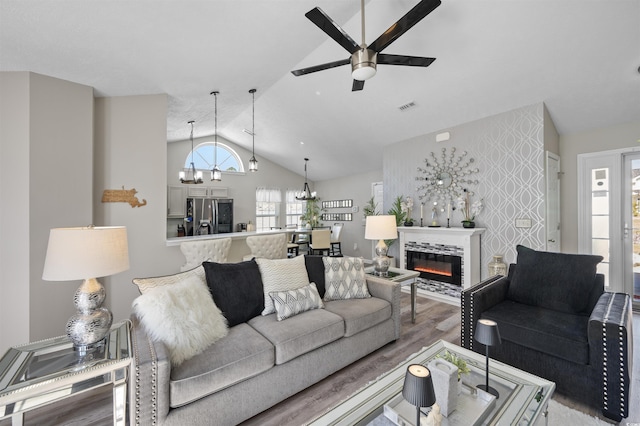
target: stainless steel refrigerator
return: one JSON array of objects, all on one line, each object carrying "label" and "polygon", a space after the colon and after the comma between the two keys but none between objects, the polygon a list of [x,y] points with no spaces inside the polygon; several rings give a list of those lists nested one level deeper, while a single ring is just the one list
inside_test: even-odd
[{"label": "stainless steel refrigerator", "polygon": [[187,203],[186,234],[188,236],[212,234],[225,233],[233,232],[233,199],[197,198],[187,198],[186,203]]}]

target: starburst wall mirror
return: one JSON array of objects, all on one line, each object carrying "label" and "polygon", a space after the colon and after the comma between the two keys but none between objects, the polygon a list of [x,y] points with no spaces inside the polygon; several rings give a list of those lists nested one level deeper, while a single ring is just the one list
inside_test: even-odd
[{"label": "starburst wall mirror", "polygon": [[446,148],[442,148],[441,154],[438,156],[432,151],[430,157],[425,158],[424,163],[424,167],[418,167],[417,170],[420,175],[416,177],[416,181],[423,182],[416,188],[419,198],[422,202],[431,201],[442,201],[443,204],[462,196],[465,185],[478,185],[478,179],[473,179],[473,175],[479,172],[478,167],[474,168],[474,159],[469,157],[467,152],[456,153],[456,147],[451,147],[448,153]]}]

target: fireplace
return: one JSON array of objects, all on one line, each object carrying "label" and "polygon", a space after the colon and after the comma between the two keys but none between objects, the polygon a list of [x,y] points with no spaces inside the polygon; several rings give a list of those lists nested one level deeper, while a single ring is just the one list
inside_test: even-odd
[{"label": "fireplace", "polygon": [[460,286],[462,285],[462,258],[456,255],[440,253],[406,250],[406,265],[407,269],[420,272],[420,278]]}]

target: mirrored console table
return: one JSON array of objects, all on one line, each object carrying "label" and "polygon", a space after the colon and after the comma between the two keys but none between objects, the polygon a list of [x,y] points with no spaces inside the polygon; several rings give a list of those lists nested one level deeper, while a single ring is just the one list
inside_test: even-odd
[{"label": "mirrored console table", "polygon": [[[77,399],[108,387],[112,389],[112,402],[113,424],[118,426],[127,424],[127,411],[128,383],[132,358],[130,334],[130,324],[128,320],[113,325],[105,343],[94,350],[84,354],[75,351],[72,342],[65,336],[40,341],[10,348],[0,360],[0,426],[13,425],[42,424],[42,420],[35,419],[46,415],[55,424],[54,418],[59,403],[76,404]],[[89,402],[87,412],[99,411],[100,407]],[[86,416],[83,421],[90,421]]]}]

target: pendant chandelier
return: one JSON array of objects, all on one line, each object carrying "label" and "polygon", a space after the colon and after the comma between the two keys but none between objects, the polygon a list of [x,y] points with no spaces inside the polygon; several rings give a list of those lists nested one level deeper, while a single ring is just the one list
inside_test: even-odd
[{"label": "pendant chandelier", "polygon": [[217,161],[217,138],[218,134],[217,129],[217,96],[219,93],[219,91],[213,91],[209,94],[214,95],[215,100],[214,119],[214,166],[211,172],[211,181],[221,181],[222,174],[220,169],[218,168]]},{"label": "pendant chandelier", "polygon": [[304,158],[305,162],[304,170],[305,172],[305,179],[304,186],[302,191],[297,193],[295,199],[303,201],[311,201],[316,200],[316,191],[312,192],[308,184],[307,177],[307,163],[309,160],[308,158]]},{"label": "pendant chandelier", "polygon": [[258,171],[258,162],[255,157],[255,95],[256,89],[250,89],[249,91],[252,95],[252,121],[253,125],[252,132],[252,156],[249,162],[249,171],[254,172]]},{"label": "pendant chandelier", "polygon": [[194,120],[188,122],[191,126],[190,141],[191,139],[191,159],[190,168],[188,172],[182,171],[179,172],[179,179],[181,183],[186,184],[199,184],[203,183],[202,172],[196,170],[193,159],[194,155],[193,129]]}]

